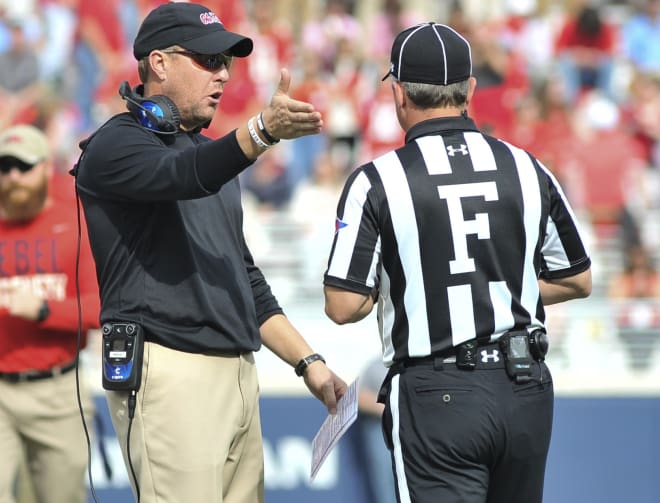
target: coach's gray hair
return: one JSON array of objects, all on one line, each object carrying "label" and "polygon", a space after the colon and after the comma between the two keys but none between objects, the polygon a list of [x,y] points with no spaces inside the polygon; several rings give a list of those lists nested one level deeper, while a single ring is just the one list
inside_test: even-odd
[{"label": "coach's gray hair", "polygon": [[450,84],[445,86],[429,84],[404,82],[400,82],[408,97],[413,103],[413,104],[421,109],[453,107],[462,108],[467,104],[467,96],[469,88],[469,81],[465,80],[460,82]]}]

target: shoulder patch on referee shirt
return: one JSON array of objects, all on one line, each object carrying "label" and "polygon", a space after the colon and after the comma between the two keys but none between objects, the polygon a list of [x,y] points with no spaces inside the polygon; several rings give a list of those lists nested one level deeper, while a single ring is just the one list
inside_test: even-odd
[{"label": "shoulder patch on referee shirt", "polygon": [[338,218],[336,218],[335,225],[335,233],[336,233],[341,229],[347,226],[349,224],[347,224]]}]

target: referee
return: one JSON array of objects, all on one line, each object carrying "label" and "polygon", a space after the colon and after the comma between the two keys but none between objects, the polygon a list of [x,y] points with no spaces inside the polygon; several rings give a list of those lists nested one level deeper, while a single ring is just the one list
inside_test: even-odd
[{"label": "referee", "polygon": [[391,455],[399,503],[534,503],[542,500],[545,465],[550,440],[553,410],[553,381],[544,359],[548,347],[543,306],[587,296],[591,293],[590,261],[572,211],[554,176],[531,154],[480,132],[465,110],[475,90],[469,42],[448,26],[428,22],[406,29],[397,36],[392,47],[389,77],[399,123],[406,133],[405,145],[356,169],[347,180],[338,205],[336,232],[324,281],[326,315],[339,324],[355,322],[368,315],[376,303],[384,364],[390,368],[379,398],[385,402],[382,430]]}]

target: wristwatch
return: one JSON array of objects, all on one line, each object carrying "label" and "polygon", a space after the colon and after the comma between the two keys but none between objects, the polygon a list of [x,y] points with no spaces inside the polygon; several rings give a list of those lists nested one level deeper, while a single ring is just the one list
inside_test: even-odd
[{"label": "wristwatch", "polygon": [[297,376],[302,377],[307,367],[312,363],[319,360],[325,363],[325,359],[318,353],[314,353],[305,357],[298,362],[295,367],[295,372]]},{"label": "wristwatch", "polygon": [[46,319],[47,319],[50,314],[50,309],[47,300],[44,299],[40,307],[38,312],[36,321],[38,322],[42,322]]}]

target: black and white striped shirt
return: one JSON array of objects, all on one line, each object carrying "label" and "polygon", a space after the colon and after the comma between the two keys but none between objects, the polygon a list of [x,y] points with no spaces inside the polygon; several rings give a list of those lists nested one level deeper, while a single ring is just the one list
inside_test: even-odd
[{"label": "black and white striped shirt", "polygon": [[536,278],[557,278],[582,272],[590,268],[590,260],[581,238],[575,217],[557,181],[541,163],[525,151],[481,133],[470,118],[454,117],[425,121],[408,130],[405,145],[376,159],[353,172],[347,181],[338,205],[336,234],[324,280],[324,284],[366,294],[376,287],[379,293],[378,320],[385,364],[408,357],[420,357],[444,350],[476,337],[494,339],[509,329],[543,327],[545,316]]}]

